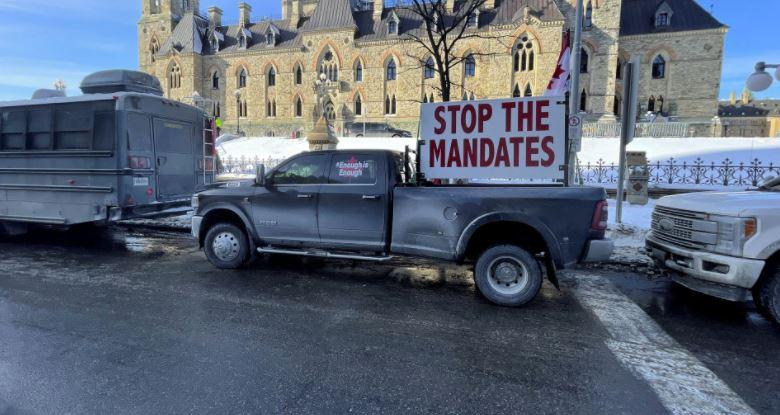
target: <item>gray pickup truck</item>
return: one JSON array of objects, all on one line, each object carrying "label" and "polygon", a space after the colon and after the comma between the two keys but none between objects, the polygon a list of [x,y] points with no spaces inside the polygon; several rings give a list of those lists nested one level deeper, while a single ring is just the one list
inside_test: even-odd
[{"label": "gray pickup truck", "polygon": [[607,260],[613,248],[612,242],[604,238],[607,221],[606,193],[603,188],[547,186],[433,186],[410,183],[411,169],[405,154],[378,150],[308,152],[291,157],[267,174],[261,166],[255,180],[228,182],[193,196],[192,235],[197,238],[209,261],[220,269],[233,269],[247,264],[255,253],[280,254],[381,261],[400,255],[425,257],[461,263],[473,262],[476,286],[488,300],[499,305],[520,306],[532,300],[538,293],[544,274],[557,286],[555,271],[580,262]]}]

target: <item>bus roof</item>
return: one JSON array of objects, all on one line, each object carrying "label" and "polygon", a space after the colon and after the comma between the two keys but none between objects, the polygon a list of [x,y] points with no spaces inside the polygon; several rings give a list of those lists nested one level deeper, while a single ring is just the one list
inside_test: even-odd
[{"label": "bus roof", "polygon": [[132,92],[114,92],[116,93],[104,94],[87,94],[78,96],[66,97],[59,97],[40,99],[33,99],[10,101],[0,101],[0,108],[9,107],[33,106],[82,102],[108,101],[123,98],[127,96],[141,96],[164,100],[166,98],[151,94]]}]

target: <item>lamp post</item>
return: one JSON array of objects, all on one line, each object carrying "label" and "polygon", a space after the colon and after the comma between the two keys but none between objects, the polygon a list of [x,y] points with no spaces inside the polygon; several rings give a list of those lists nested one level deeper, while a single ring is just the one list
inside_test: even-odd
[{"label": "lamp post", "polygon": [[746,82],[746,85],[748,89],[754,92],[760,92],[769,88],[773,82],[772,76],[766,72],[766,68],[771,68],[776,69],[775,74],[775,78],[780,82],[780,64],[768,64],[765,62],[758,62],[755,66],[755,72],[749,76]]},{"label": "lamp post", "polygon": [[240,127],[241,105],[241,98],[242,94],[240,89],[236,89],[234,93],[236,99],[237,107],[237,120],[236,135],[240,135]]}]

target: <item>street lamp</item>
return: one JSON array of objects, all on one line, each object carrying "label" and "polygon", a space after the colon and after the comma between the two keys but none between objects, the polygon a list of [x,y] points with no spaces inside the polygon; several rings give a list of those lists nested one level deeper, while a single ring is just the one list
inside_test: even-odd
[{"label": "street lamp", "polygon": [[240,135],[240,127],[241,105],[241,98],[242,94],[240,89],[236,89],[234,93],[236,99],[237,107],[237,120],[236,135]]},{"label": "street lamp", "polygon": [[760,92],[769,88],[773,82],[772,76],[766,72],[766,68],[775,68],[775,78],[780,81],[780,64],[767,64],[764,62],[758,62],[755,67],[755,71],[747,80],[746,85],[748,89],[754,92]]}]

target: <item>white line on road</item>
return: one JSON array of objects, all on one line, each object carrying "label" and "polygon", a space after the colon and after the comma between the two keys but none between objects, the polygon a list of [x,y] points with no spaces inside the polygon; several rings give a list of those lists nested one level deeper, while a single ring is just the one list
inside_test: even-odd
[{"label": "white line on road", "polygon": [[754,410],[710,370],[669,335],[635,303],[622,293],[607,279],[598,275],[574,273],[566,276],[563,280],[583,306],[593,312],[612,337],[604,342],[624,367],[649,384],[669,411],[674,414],[757,414]]}]

